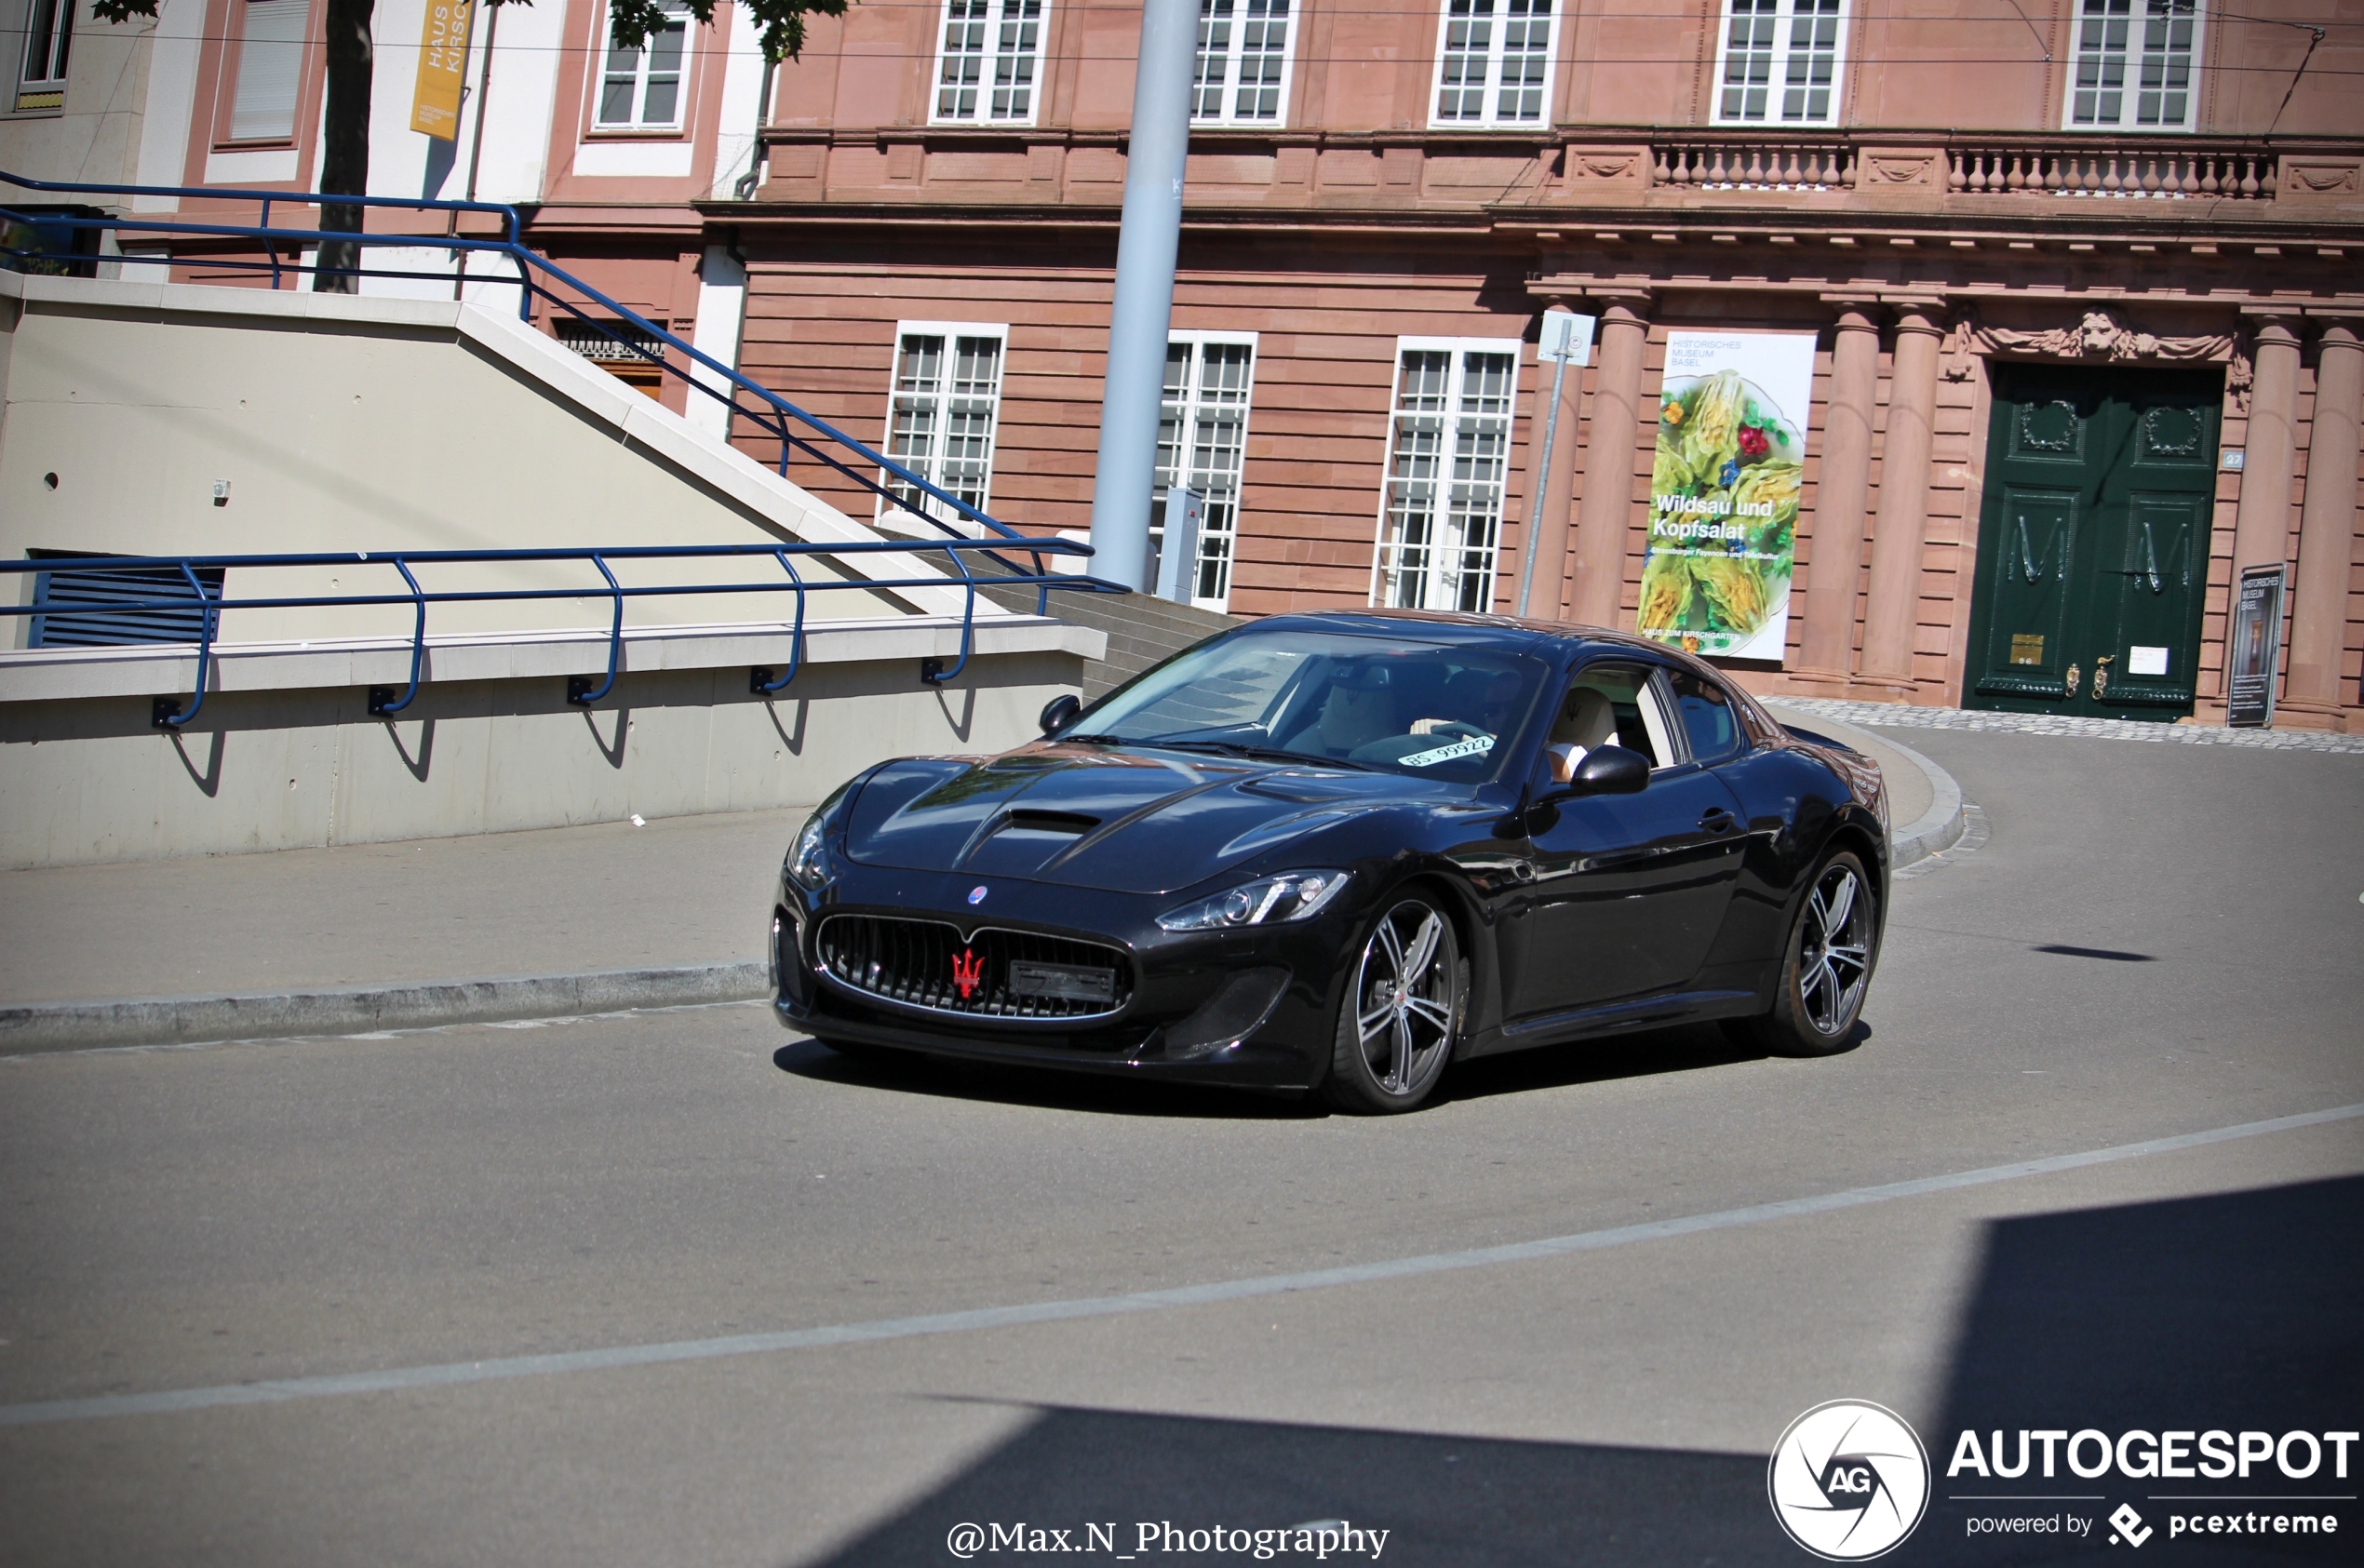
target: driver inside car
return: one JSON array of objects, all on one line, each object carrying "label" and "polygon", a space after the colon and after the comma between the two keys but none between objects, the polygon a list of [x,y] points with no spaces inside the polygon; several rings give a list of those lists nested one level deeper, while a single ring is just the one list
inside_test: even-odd
[{"label": "driver inside car", "polygon": [[1587,687],[1575,687],[1568,692],[1547,745],[1553,783],[1569,783],[1578,761],[1589,751],[1603,744],[1617,744],[1616,718],[1610,700],[1602,691]]},{"label": "driver inside car", "polygon": [[1522,688],[1518,675],[1507,670],[1490,674],[1478,670],[1464,670],[1455,674],[1446,684],[1439,704],[1444,714],[1414,720],[1408,731],[1416,736],[1438,733],[1498,737],[1511,720]]}]

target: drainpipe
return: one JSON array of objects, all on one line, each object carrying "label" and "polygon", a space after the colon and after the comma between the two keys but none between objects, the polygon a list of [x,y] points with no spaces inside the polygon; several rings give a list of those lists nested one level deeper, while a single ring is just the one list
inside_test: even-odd
[{"label": "drainpipe", "polygon": [[749,169],[734,182],[733,194],[736,200],[750,200],[759,185],[759,176],[766,160],[763,132],[768,121],[777,63],[767,58],[759,95],[759,103],[751,149]]}]

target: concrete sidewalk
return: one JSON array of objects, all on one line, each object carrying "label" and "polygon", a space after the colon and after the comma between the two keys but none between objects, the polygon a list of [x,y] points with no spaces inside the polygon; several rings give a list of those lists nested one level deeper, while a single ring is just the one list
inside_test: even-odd
[{"label": "concrete sidewalk", "polygon": [[[342,1033],[749,998],[764,994],[769,901],[781,859],[809,807],[384,844],[0,872],[0,1052]],[[1943,849],[1961,834],[1961,795],[1941,770],[1896,744],[1825,717],[1800,720],[1876,757],[1889,777],[1899,865]]]},{"label": "concrete sidewalk", "polygon": [[811,808],[382,844],[0,873],[0,1052],[326,1032],[719,999],[760,994],[770,891],[791,836]]}]

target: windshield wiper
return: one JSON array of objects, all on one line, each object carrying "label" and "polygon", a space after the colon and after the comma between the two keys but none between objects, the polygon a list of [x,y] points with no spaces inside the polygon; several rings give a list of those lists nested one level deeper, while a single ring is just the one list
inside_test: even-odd
[{"label": "windshield wiper", "polygon": [[1111,734],[1062,734],[1052,738],[1061,742],[1101,744],[1130,744],[1122,737]]}]

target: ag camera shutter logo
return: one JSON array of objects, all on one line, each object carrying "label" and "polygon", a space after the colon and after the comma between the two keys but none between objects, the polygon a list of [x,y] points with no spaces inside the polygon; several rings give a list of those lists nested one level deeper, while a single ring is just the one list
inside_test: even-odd
[{"label": "ag camera shutter logo", "polygon": [[1887,1408],[1859,1400],[1833,1400],[1813,1408],[1790,1424],[1774,1449],[1768,1467],[1768,1495],[1778,1522],[1798,1546],[1824,1561],[1852,1562],[1879,1557],[1903,1542],[1920,1522],[1931,1494],[1930,1467],[1925,1448],[1910,1425]]}]

